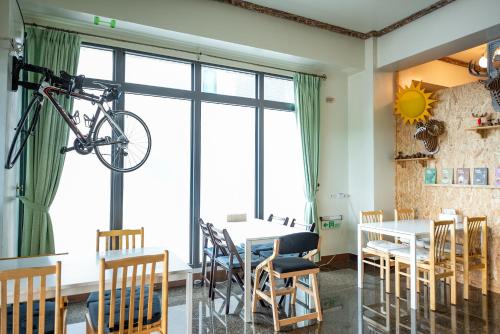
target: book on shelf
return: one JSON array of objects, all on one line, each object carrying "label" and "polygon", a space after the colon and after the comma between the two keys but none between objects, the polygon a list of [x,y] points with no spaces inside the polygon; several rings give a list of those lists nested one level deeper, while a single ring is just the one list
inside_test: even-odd
[{"label": "book on shelf", "polygon": [[452,168],[443,168],[441,174],[441,184],[453,184],[453,173],[454,169]]},{"label": "book on shelf", "polygon": [[437,172],[436,168],[426,168],[424,174],[424,183],[427,184],[436,184],[436,180]]},{"label": "book on shelf", "polygon": [[500,187],[500,166],[498,167],[496,167],[495,172],[495,185],[496,187]]},{"label": "book on shelf", "polygon": [[470,184],[470,168],[457,168],[457,172],[456,181],[457,184],[467,185]]},{"label": "book on shelf", "polygon": [[474,174],[473,179],[474,185],[487,185],[488,183],[488,168],[484,167],[480,167],[482,168],[474,168]]}]

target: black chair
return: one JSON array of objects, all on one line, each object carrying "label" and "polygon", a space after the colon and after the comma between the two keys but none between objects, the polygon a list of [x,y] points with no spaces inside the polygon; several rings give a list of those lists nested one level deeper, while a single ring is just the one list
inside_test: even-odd
[{"label": "black chair", "polygon": [[203,251],[202,260],[202,269],[200,286],[204,286],[205,281],[210,285],[211,277],[207,275],[207,257],[210,262],[210,268],[214,267],[213,266],[213,262],[215,249],[213,246],[212,240],[208,226],[200,217],[199,224],[202,235],[202,253]]},{"label": "black chair", "polygon": [[[252,312],[256,312],[257,301],[263,300],[270,304],[272,309],[274,325],[274,330],[279,331],[281,326],[315,318],[319,321],[322,321],[322,312],[318,287],[317,276],[320,270],[318,265],[312,261],[313,256],[319,252],[320,244],[320,239],[319,235],[309,232],[302,232],[288,235],[275,240],[274,245],[273,254],[263,262],[256,267],[255,275],[256,279],[253,294]],[[278,305],[276,301],[277,296],[284,295],[291,295],[291,303],[295,305],[297,288],[314,297],[315,312],[286,319],[279,319],[278,314]],[[270,291],[265,291],[261,289],[258,277],[263,271],[269,274],[269,281]],[[277,288],[275,281],[277,279],[288,279],[291,278],[293,283],[293,287]],[[311,276],[310,286],[304,285],[299,279],[301,276]],[[302,257],[296,257],[278,256],[281,255],[297,253],[305,253],[306,255]]]},{"label": "black chair", "polygon": [[[226,305],[225,315],[229,313],[231,293],[231,289],[233,280],[238,284],[243,292],[245,288],[243,280],[240,274],[243,275],[245,257],[234,244],[226,229],[219,231],[214,228],[212,224],[208,224],[212,238],[216,251],[211,276],[215,279],[212,279],[211,298],[213,300],[216,293],[225,299]],[[215,274],[217,270],[219,266],[227,272],[227,285],[225,293],[217,289],[217,282]],[[252,253],[251,264],[252,270],[265,259]]]},{"label": "black chair", "polygon": [[[252,247],[252,252],[257,255],[264,256],[260,253],[263,252],[272,252],[273,248],[273,243],[266,243],[262,244],[256,245]],[[270,214],[267,220],[268,222],[272,222],[274,223],[276,222],[281,223],[285,226],[287,226],[289,221],[289,217],[280,217],[273,215],[275,214]]]}]

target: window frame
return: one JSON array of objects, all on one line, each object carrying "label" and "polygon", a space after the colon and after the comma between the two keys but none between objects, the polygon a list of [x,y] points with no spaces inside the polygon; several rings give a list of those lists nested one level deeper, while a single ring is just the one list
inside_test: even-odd
[{"label": "window frame", "polygon": [[[259,218],[263,218],[264,204],[264,109],[273,109],[285,112],[295,112],[295,105],[292,103],[264,100],[264,76],[290,80],[290,77],[242,68],[192,60],[123,48],[84,42],[80,46],[113,51],[113,81],[94,78],[84,78],[84,89],[100,89],[100,87],[92,82],[97,81],[107,83],[120,84],[123,94],[113,104],[114,109],[125,109],[125,93],[187,100],[191,101],[191,140],[190,195],[190,219],[189,223],[190,243],[190,265],[194,267],[200,267],[200,233],[198,223],[200,216],[200,204],[201,124],[201,102],[207,102],[250,107],[254,107],[255,119],[255,190],[254,215]],[[186,90],[125,82],[125,54],[130,54],[164,60],[191,64],[191,90]],[[250,98],[202,92],[201,77],[202,65],[226,70],[255,74],[255,98]],[[110,229],[123,229],[123,191],[124,179],[122,173],[110,171],[110,217],[109,225]]]}]

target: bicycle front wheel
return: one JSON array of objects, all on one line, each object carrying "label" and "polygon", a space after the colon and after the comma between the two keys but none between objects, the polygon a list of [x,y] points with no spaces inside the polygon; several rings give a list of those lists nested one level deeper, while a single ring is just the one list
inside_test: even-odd
[{"label": "bicycle front wheel", "polygon": [[38,121],[43,97],[38,96],[34,96],[30,102],[25,112],[22,116],[17,125],[15,129],[15,133],[10,146],[7,157],[5,165],[5,169],[11,169],[15,164],[21,155],[25,147],[29,137],[33,132],[36,125]]},{"label": "bicycle front wheel", "polygon": [[136,170],[144,164],[149,156],[151,149],[151,136],[148,128],[144,121],[138,116],[133,113],[126,111],[110,111],[111,120],[104,116],[97,124],[93,139],[96,144],[95,151],[98,158],[105,166],[112,170],[119,172],[128,172]]}]

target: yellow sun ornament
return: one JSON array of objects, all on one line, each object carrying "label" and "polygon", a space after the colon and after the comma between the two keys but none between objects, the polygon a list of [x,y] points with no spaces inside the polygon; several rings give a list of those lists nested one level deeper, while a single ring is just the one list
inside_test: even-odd
[{"label": "yellow sun ornament", "polygon": [[395,113],[400,115],[404,122],[412,124],[419,121],[425,122],[426,118],[431,116],[430,111],[432,103],[437,101],[429,97],[433,94],[431,93],[426,93],[424,89],[421,86],[421,82],[412,82],[410,86],[405,86],[404,88],[400,86],[397,93],[395,107]]}]

